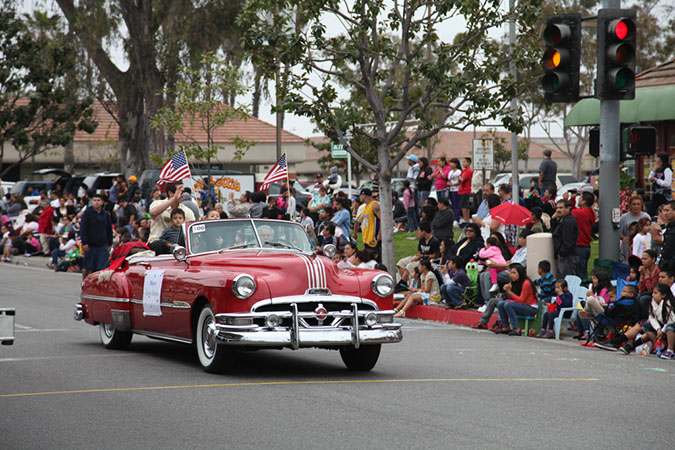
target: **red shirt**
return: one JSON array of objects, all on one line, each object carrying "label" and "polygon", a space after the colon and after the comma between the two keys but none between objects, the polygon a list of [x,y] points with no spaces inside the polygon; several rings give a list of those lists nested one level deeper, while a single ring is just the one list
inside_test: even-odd
[{"label": "red shirt", "polygon": [[458,192],[459,195],[466,194],[471,194],[471,186],[473,171],[470,167],[465,169],[461,172],[460,176],[464,181],[461,182]]},{"label": "red shirt", "polygon": [[52,224],[51,220],[54,216],[54,211],[51,206],[47,208],[40,214],[38,222],[38,233],[48,234],[52,234]]},{"label": "red shirt", "polygon": [[582,246],[586,247],[590,246],[592,240],[590,236],[592,225],[595,223],[596,219],[593,209],[589,208],[575,208],[570,212],[577,221],[579,232],[577,242],[577,246]]}]

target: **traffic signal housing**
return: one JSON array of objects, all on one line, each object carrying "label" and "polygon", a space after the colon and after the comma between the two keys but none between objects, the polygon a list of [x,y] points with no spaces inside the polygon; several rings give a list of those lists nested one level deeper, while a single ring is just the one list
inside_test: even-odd
[{"label": "traffic signal housing", "polygon": [[631,9],[602,9],[598,11],[597,24],[597,66],[596,97],[601,100],[629,100],[635,98],[635,64],[637,43],[636,34],[636,11]]},{"label": "traffic signal housing", "polygon": [[574,14],[552,15],[547,18],[547,24],[543,35],[546,47],[542,62],[545,73],[542,79],[545,101],[549,103],[560,102],[577,102],[579,98],[579,78],[581,43],[581,15],[575,12]]},{"label": "traffic signal housing", "polygon": [[657,137],[656,128],[652,126],[638,126],[634,125],[626,128],[623,130],[625,147],[629,155],[637,157],[644,155],[650,156],[656,154]]}]

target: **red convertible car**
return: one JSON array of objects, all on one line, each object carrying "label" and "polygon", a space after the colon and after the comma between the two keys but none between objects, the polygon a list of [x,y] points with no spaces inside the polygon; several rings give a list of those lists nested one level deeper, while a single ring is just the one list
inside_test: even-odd
[{"label": "red convertible car", "polygon": [[[387,272],[362,269],[339,269],[329,257],[316,254],[303,227],[294,222],[256,219],[232,219],[193,222],[184,224],[173,255],[151,256],[142,253],[128,257],[118,269],[101,271],[90,275],[82,282],[81,303],[76,305],[75,319],[99,326],[101,340],[106,348],[126,348],[134,334],[195,345],[200,363],[207,372],[220,372],[234,366],[238,352],[246,349],[313,347],[338,350],[348,369],[366,371],[372,369],[377,362],[382,344],[400,342],[402,338],[401,324],[394,322],[392,308],[394,281]],[[328,245],[323,251],[328,255],[336,249]]]}]

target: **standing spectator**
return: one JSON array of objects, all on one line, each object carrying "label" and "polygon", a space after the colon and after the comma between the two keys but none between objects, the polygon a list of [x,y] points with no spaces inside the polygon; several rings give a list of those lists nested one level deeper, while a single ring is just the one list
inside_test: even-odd
[{"label": "standing spectator", "polygon": [[453,223],[455,219],[454,213],[447,198],[443,198],[438,201],[438,211],[435,215],[431,223],[432,233],[439,241],[444,240],[450,240],[454,238]]},{"label": "standing spectator", "polygon": [[446,157],[444,156],[439,158],[437,165],[435,169],[430,176],[430,179],[434,179],[434,182],[437,195],[437,199],[439,202],[447,196],[448,182],[449,174],[451,170],[448,164]]},{"label": "standing spectator", "polygon": [[351,233],[351,215],[349,211],[348,200],[345,198],[337,199],[336,204],[337,211],[331,220],[336,225],[337,229],[336,236],[344,239],[342,240],[348,240]]},{"label": "standing spectator", "polygon": [[557,260],[558,274],[558,278],[563,278],[568,275],[576,275],[578,267],[578,256],[577,243],[579,232],[577,221],[570,213],[571,209],[571,203],[567,200],[561,200],[557,202],[556,215],[559,220],[557,226],[553,229],[554,255]]},{"label": "standing spectator", "polygon": [[49,255],[50,249],[48,239],[52,233],[52,220],[54,217],[54,210],[48,201],[42,201],[41,205],[43,209],[39,217],[37,234],[40,240],[41,248],[45,255]]},{"label": "standing spectator", "polygon": [[123,217],[126,218],[126,223],[129,224],[134,222],[138,216],[137,215],[137,210],[134,205],[130,204],[126,195],[118,196],[118,215],[117,226],[120,227],[125,226],[120,224],[120,222]]},{"label": "standing spectator", "polygon": [[663,220],[667,224],[664,233],[663,244],[659,260],[659,266],[661,270],[668,269],[673,269],[675,265],[675,201],[670,201],[664,205],[662,212]]},{"label": "standing spectator", "polygon": [[128,178],[128,196],[130,199],[134,199],[136,192],[140,192],[140,186],[137,181],[137,177],[133,175]]},{"label": "standing spectator", "polygon": [[234,193],[233,191],[229,193],[229,200],[227,203],[227,212],[230,218],[244,218],[248,217],[249,213],[250,203],[250,199],[251,193],[248,191],[242,193],[237,204],[234,200]]},{"label": "standing spectator", "polygon": [[285,194],[287,197],[286,208],[285,212],[284,219],[292,221],[294,220],[296,209],[296,201],[295,196],[296,192],[295,188],[291,187],[287,189]]},{"label": "standing spectator", "polygon": [[461,174],[460,161],[456,158],[452,158],[449,163],[450,167],[450,171],[448,175],[448,191],[456,222],[455,226],[459,225],[459,220],[461,213],[459,202],[459,193],[460,184],[459,177]]},{"label": "standing spectator", "polygon": [[[483,186],[482,191],[482,196],[483,198],[478,208],[476,213],[476,217],[482,220],[490,214],[490,207],[488,206],[487,199],[490,195],[495,194],[495,189],[493,184],[488,182]],[[459,215],[456,216],[459,217]]]},{"label": "standing spectator", "polygon": [[412,189],[410,180],[407,179],[403,181],[404,192],[403,195],[403,202],[406,212],[408,232],[414,232],[417,228],[418,223],[417,216],[415,209],[414,190]]},{"label": "standing spectator", "polygon": [[[124,195],[128,195],[128,186],[124,175],[118,175],[117,178],[117,198],[118,198]],[[111,199],[111,203],[115,204],[115,201]]]},{"label": "standing spectator", "polygon": [[370,250],[377,261],[381,263],[381,215],[380,204],[372,198],[372,191],[366,188],[361,190],[360,195],[360,201],[366,205],[364,211],[363,218],[361,223],[362,231],[362,237],[364,245],[364,249]]},{"label": "standing spectator", "polygon": [[394,191],[392,194],[392,207],[393,217],[395,225],[394,232],[396,232],[402,229],[404,223],[407,221],[406,216],[406,210],[404,205],[400,198],[398,193]]},{"label": "standing spectator", "polygon": [[428,159],[425,157],[420,157],[418,163],[420,170],[419,175],[415,182],[419,196],[417,206],[418,211],[420,211],[430,194],[431,188],[431,182],[430,178],[431,176],[432,170],[429,166]]},{"label": "standing spectator", "polygon": [[[199,207],[192,197],[192,191],[190,187],[185,187],[183,197],[183,204],[187,207],[192,211],[195,218],[197,218],[201,216],[199,209]],[[130,189],[131,192],[131,186]]]},{"label": "standing spectator", "polygon": [[[266,203],[266,194],[260,191],[256,191],[251,194],[250,199],[251,201],[249,211],[249,217],[254,218],[259,218],[266,217],[267,204]],[[325,192],[326,187],[323,187]]]},{"label": "standing spectator", "polygon": [[471,158],[465,157],[462,161],[463,169],[459,177],[460,185],[458,193],[462,218],[461,222],[465,223],[470,221],[470,208],[471,186],[473,171],[471,168]]},{"label": "standing spectator", "polygon": [[[504,235],[508,245],[513,248],[517,247],[518,228],[517,225],[505,225],[504,230]],[[512,190],[510,185],[506,184],[501,184],[498,190],[498,194],[500,198],[501,203],[508,203],[512,201]]]},{"label": "standing spectator", "polygon": [[413,186],[418,176],[420,171],[420,166],[416,163],[418,163],[418,157],[413,154],[406,157],[408,161],[409,167],[407,173],[406,178],[411,184]]},{"label": "standing spectator", "polygon": [[621,242],[620,251],[620,261],[626,263],[631,252],[631,244],[632,244],[629,227],[632,223],[637,222],[642,218],[651,218],[644,210],[644,201],[642,197],[638,195],[632,195],[629,201],[629,210],[621,216],[619,224],[619,230]]},{"label": "standing spectator", "polygon": [[656,216],[660,205],[672,200],[672,185],[673,173],[668,154],[664,152],[659,152],[656,156],[654,169],[649,173],[649,180],[652,184],[652,198],[648,210],[649,216]]},{"label": "standing spectator", "polygon": [[647,250],[651,249],[651,223],[650,219],[646,218],[641,218],[638,222],[636,226],[636,232],[632,242],[632,254],[639,257]]},{"label": "standing spectator", "polygon": [[91,200],[91,206],[87,208],[82,217],[80,225],[80,234],[83,253],[84,251],[83,272],[83,279],[87,277],[90,273],[103,269],[109,265],[109,248],[112,244],[113,240],[112,223],[109,213],[103,209],[103,196],[100,194],[94,194]]},{"label": "standing spectator", "polygon": [[539,186],[543,192],[547,187],[551,186],[557,188],[556,178],[557,176],[557,165],[551,158],[552,153],[550,149],[543,150],[544,158],[540,165],[539,170]]},{"label": "standing spectator", "polygon": [[319,186],[319,194],[311,199],[308,206],[312,218],[316,223],[319,216],[324,209],[330,207],[331,203],[330,197],[328,195],[326,186]]},{"label": "standing spectator", "polygon": [[577,271],[577,275],[583,280],[588,277],[588,262],[590,258],[591,233],[592,227],[597,221],[595,214],[592,208],[595,200],[593,194],[589,192],[583,192],[578,202],[578,208],[574,208],[571,212],[577,222],[579,233],[577,241],[577,250],[579,258],[579,263]]}]

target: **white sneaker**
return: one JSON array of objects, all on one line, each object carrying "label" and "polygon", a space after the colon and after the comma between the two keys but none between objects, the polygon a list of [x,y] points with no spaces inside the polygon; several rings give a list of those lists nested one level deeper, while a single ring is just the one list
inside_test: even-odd
[{"label": "white sneaker", "polygon": [[455,227],[459,227],[459,222],[455,220],[453,223],[454,228]]},{"label": "white sneaker", "polygon": [[490,293],[493,293],[498,291],[499,289],[499,287],[497,283],[494,283],[489,290]]},{"label": "white sneaker", "polygon": [[487,305],[483,305],[479,307],[477,311],[480,313],[484,313],[486,311],[487,307]]}]

